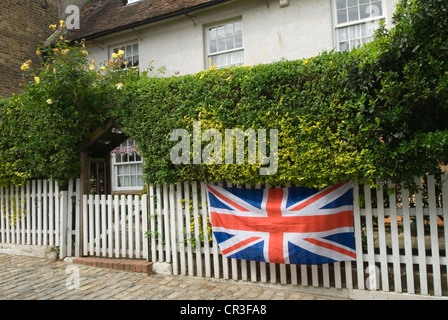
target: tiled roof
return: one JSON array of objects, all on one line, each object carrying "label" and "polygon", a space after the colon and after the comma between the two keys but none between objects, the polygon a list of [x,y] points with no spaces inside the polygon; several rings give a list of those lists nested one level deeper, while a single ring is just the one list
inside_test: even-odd
[{"label": "tiled roof", "polygon": [[131,4],[125,5],[123,0],[90,0],[82,9],[80,15],[80,29],[72,32],[68,38],[75,39],[89,39],[94,38],[114,32],[123,30],[186,13],[186,12],[221,3],[230,0],[142,0]]}]

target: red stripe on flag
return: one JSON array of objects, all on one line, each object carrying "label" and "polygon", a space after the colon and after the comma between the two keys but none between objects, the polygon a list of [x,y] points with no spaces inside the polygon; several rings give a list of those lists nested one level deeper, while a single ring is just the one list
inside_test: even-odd
[{"label": "red stripe on flag", "polygon": [[227,255],[228,253],[238,249],[248,244],[257,240],[261,239],[261,237],[252,237],[238,243],[237,244],[222,251],[222,254]]},{"label": "red stripe on flag", "polygon": [[306,238],[303,240],[305,240],[316,245],[335,251],[353,258],[356,259],[356,253],[350,251],[342,248],[325,242],[312,238]]},{"label": "red stripe on flag", "polygon": [[236,203],[219,193],[214,189],[210,186],[208,186],[209,190],[216,196],[219,198],[220,198],[227,202],[239,210],[244,212],[248,212],[250,211],[246,209]]},{"label": "red stripe on flag", "polygon": [[334,214],[328,215],[306,216],[286,216],[252,217],[239,216],[228,214],[223,214],[211,211],[212,226],[217,227],[221,227],[233,230],[238,230],[260,232],[276,232],[303,233],[322,232],[344,227],[353,227],[353,211],[344,211]]}]

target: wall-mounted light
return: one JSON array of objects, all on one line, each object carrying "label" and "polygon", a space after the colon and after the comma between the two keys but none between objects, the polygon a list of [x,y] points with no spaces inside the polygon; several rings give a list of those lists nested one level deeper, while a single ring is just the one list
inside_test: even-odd
[{"label": "wall-mounted light", "polygon": [[280,4],[280,7],[283,7],[281,8],[289,6],[289,0],[279,0]]}]

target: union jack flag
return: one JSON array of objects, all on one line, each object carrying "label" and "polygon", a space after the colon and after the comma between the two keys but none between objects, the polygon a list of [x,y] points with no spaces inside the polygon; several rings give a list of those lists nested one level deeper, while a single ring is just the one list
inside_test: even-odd
[{"label": "union jack flag", "polygon": [[340,261],[356,260],[353,221],[353,187],[351,183],[347,182],[328,187],[322,190],[298,187],[288,188],[258,189],[240,189],[208,185],[209,208],[213,233],[224,256],[231,258],[283,264],[322,264]]}]

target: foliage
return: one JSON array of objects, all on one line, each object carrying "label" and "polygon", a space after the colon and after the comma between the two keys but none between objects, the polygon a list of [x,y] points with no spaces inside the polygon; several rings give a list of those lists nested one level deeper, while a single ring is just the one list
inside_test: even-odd
[{"label": "foliage", "polygon": [[29,60],[22,65],[25,87],[24,93],[0,101],[0,177],[0,183],[5,184],[11,182],[21,185],[26,179],[43,177],[64,180],[79,176],[79,150],[84,141],[88,139],[89,135],[109,117],[109,110],[117,90],[120,79],[129,75],[122,72],[113,72],[120,63],[118,59],[99,69],[88,58],[88,54],[83,43],[71,44],[61,36],[60,41],[52,48],[37,48],[35,62]]},{"label": "foliage", "polygon": [[[349,52],[325,52],[309,60],[283,61],[265,65],[205,71],[195,75],[166,79],[154,79],[142,78],[126,87],[125,94],[120,97],[120,108],[117,117],[122,120],[128,133],[140,142],[140,149],[147,160],[145,164],[146,180],[152,182],[172,182],[195,179],[220,181],[224,180],[242,184],[269,183],[273,185],[292,183],[307,186],[319,187],[343,180],[373,181],[377,178],[411,182],[414,176],[438,172],[448,161],[448,120],[447,113],[448,55],[447,38],[441,30],[446,30],[448,19],[447,2],[438,0],[422,1],[400,1],[394,19],[395,27],[389,31],[381,27],[374,42]],[[169,134],[176,128],[188,129],[192,135],[192,121],[201,121],[203,130],[211,128],[221,130],[236,128],[245,129],[279,129],[279,171],[273,176],[259,176],[258,171],[260,164],[228,165],[173,165],[169,158],[174,143],[169,140]]]},{"label": "foliage", "polygon": [[[397,7],[393,29],[381,28],[373,42],[348,52],[325,52],[313,58],[294,61],[283,61],[250,67],[245,66],[218,70],[212,68],[194,75],[163,77],[144,72],[137,76],[130,71],[114,72],[114,62],[99,72],[88,59],[81,44],[74,48],[61,41],[48,55],[42,66],[27,76],[31,80],[23,94],[0,102],[0,181],[19,183],[28,178],[45,176],[60,179],[75,177],[79,174],[79,149],[89,133],[110,117],[115,117],[127,134],[139,141],[138,150],[144,158],[145,181],[151,183],[166,183],[194,180],[229,181],[242,184],[268,183],[272,185],[292,183],[306,186],[319,187],[345,180],[373,181],[378,178],[412,182],[414,176],[437,172],[448,163],[448,42],[444,31],[448,26],[448,3],[443,0],[402,0]],[[259,175],[260,159],[254,164],[173,164],[169,153],[176,143],[169,139],[174,129],[186,129],[193,138],[193,121],[201,121],[202,129],[218,129],[223,135],[226,129],[279,129],[278,169],[275,175],[263,176]],[[209,142],[202,142],[203,149]]]},{"label": "foliage", "polygon": [[365,118],[365,123],[374,127],[364,141],[372,151],[369,156],[378,176],[391,179],[397,182],[402,178],[440,171],[438,167],[446,165],[448,158],[448,119],[447,115],[448,101],[448,41],[443,31],[448,27],[448,5],[446,1],[435,0],[425,1],[413,0],[411,1],[401,1],[394,16],[395,27],[388,32],[385,28],[376,40],[364,49],[365,53],[358,57],[353,56],[347,69],[347,76],[344,80],[344,85],[355,90],[361,90],[368,98],[362,111]]}]

